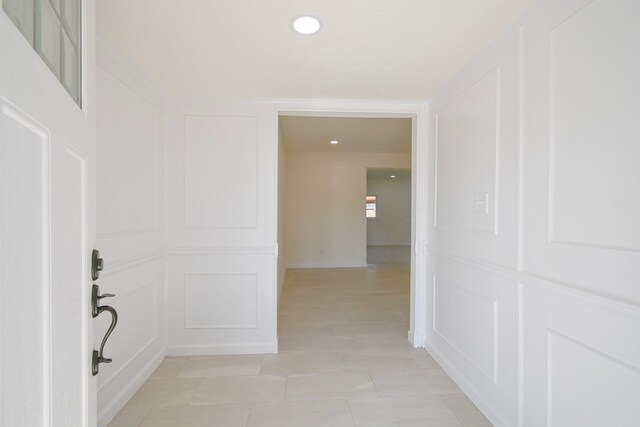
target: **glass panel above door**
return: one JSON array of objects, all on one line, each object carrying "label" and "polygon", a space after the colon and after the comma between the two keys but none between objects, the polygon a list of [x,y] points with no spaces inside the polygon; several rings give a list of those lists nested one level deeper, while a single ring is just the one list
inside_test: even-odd
[{"label": "glass panel above door", "polygon": [[81,105],[80,34],[80,16],[81,0],[2,0],[2,9],[18,29],[78,105]]}]

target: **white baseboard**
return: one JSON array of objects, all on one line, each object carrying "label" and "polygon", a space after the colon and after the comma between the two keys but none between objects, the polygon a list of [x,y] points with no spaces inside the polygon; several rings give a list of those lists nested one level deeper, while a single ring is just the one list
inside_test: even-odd
[{"label": "white baseboard", "polygon": [[168,356],[192,356],[215,355],[230,355],[253,354],[268,354],[277,352],[277,340],[271,342],[259,343],[237,344],[202,345],[178,345],[170,346],[167,350]]},{"label": "white baseboard", "polygon": [[133,377],[113,400],[112,402],[108,403],[102,411],[98,415],[98,420],[97,425],[100,427],[105,427],[111,421],[155,370],[165,358],[166,354],[163,348],[154,356],[151,359],[137,375]]},{"label": "white baseboard", "polygon": [[512,424],[506,421],[492,406],[462,374],[438,351],[426,342],[425,349],[436,361],[441,367],[453,380],[467,396],[479,409],[492,424],[496,427],[508,427]]},{"label": "white baseboard", "polygon": [[287,269],[300,269],[323,268],[365,268],[369,265],[365,263],[363,264],[339,264],[329,263],[325,264],[321,263],[310,263],[308,264],[291,264],[287,265]]}]

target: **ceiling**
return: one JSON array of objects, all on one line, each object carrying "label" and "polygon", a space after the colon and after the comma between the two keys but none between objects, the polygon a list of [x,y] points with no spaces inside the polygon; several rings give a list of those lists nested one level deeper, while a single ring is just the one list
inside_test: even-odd
[{"label": "ceiling", "polygon": [[[286,150],[290,152],[347,152],[370,153],[411,153],[412,127],[410,118],[315,117],[311,116],[296,117],[292,116],[281,116],[279,120],[279,128]],[[340,142],[335,145],[330,144],[331,139]]]},{"label": "ceiling", "polygon": [[[483,48],[508,28],[535,0],[132,0],[97,0],[98,36],[119,52],[169,96],[250,99],[260,98],[426,100],[433,95],[434,91]],[[292,17],[305,13],[313,14],[322,20],[322,30],[314,36],[300,36],[288,27]]]},{"label": "ceiling", "polygon": [[[394,179],[402,181],[407,181],[411,180],[411,169],[367,169],[367,179],[370,180],[390,179],[388,180]],[[392,174],[396,178],[391,178]]]}]

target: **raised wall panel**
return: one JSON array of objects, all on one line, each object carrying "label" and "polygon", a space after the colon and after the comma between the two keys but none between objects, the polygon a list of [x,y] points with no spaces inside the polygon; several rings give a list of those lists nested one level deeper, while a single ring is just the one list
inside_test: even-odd
[{"label": "raised wall panel", "polygon": [[131,234],[154,230],[158,225],[157,181],[158,113],[155,106],[104,69],[98,66],[97,73],[97,167],[99,172],[97,176],[98,234],[101,238],[119,234]]},{"label": "raised wall panel", "polygon": [[201,116],[185,116],[184,150],[185,154],[185,227],[199,229],[222,229],[257,228],[257,172],[258,119],[253,117]]},{"label": "raised wall panel", "polygon": [[185,328],[227,328],[232,329],[257,328],[257,276],[242,274],[229,275],[211,274],[187,274],[184,280],[185,286]]},{"label": "raised wall panel", "polygon": [[105,261],[106,270],[158,252],[164,245],[163,231],[164,173],[163,163],[164,153],[162,134],[163,127],[162,104],[158,95],[148,82],[106,46],[100,43],[98,52],[97,85],[97,195],[97,246]]},{"label": "raised wall panel", "polygon": [[[547,389],[549,406],[547,412],[548,425],[553,426],[577,425],[584,426],[600,426],[604,425],[629,426],[640,425],[640,412],[636,408],[637,396],[632,390],[640,390],[640,368],[626,363],[581,343],[549,330],[547,345],[548,382]],[[611,392],[611,388],[631,391],[627,393]]]},{"label": "raised wall panel", "polygon": [[640,4],[633,0],[592,1],[567,0],[554,7],[548,6],[540,10],[522,30],[523,54],[523,200],[523,270],[528,273],[586,288],[619,298],[640,302],[640,288],[636,285],[640,272],[640,226],[636,220],[640,212],[640,198],[633,196],[640,192],[640,170],[635,159],[640,155],[640,100],[632,94],[640,92],[640,56],[631,54],[640,46]]},{"label": "raised wall panel", "polygon": [[431,277],[429,289],[431,317],[427,319],[428,349],[443,367],[495,424],[514,425],[516,420],[516,322],[516,290],[515,281],[493,271],[470,262],[461,261],[428,252],[428,267]]},{"label": "raised wall panel", "polygon": [[167,153],[168,241],[171,248],[212,248],[262,246],[273,246],[275,239],[275,219],[277,147],[275,140],[277,118],[272,105],[247,103],[242,104],[188,101],[171,101],[167,108]]},{"label": "raised wall panel", "polygon": [[[119,363],[110,365],[101,370],[102,377],[99,382],[99,389],[114,379],[114,377],[152,344],[160,339],[159,335],[161,322],[159,306],[163,292],[158,278],[162,276],[152,270],[161,267],[161,263],[157,261],[113,276],[101,286],[101,292],[116,292],[116,297],[103,300],[105,304],[111,305],[118,310],[118,325],[108,342],[105,353]],[[111,321],[111,317],[105,314],[96,319],[96,345],[99,345],[101,340]],[[116,285],[116,282],[129,282],[130,286]],[[150,277],[144,278],[144,273],[151,273]]]},{"label": "raised wall panel", "polygon": [[226,251],[189,251],[173,253],[169,260],[168,316],[169,338],[169,353],[174,355],[266,353],[275,351],[275,327],[274,323],[276,290],[274,282],[275,268],[273,253],[256,253],[249,248],[244,250]]},{"label": "raised wall panel", "polygon": [[49,407],[51,399],[51,372],[46,361],[50,360],[52,348],[50,335],[51,321],[48,302],[51,292],[49,240],[49,175],[48,171],[50,142],[48,133],[26,116],[2,102],[0,122],[0,250],[3,256],[0,268],[0,304],[2,316],[0,320],[0,375],[2,379],[0,425],[42,425],[49,422],[49,415],[42,412],[44,402],[45,411]]},{"label": "raised wall panel", "polygon": [[512,36],[504,39],[447,84],[430,103],[430,121],[431,141],[429,154],[432,178],[430,185],[431,205],[429,212],[429,246],[440,251],[510,267],[515,266],[516,258],[513,250],[516,236],[516,166],[518,85],[517,80],[517,38]]},{"label": "raised wall panel", "polygon": [[[161,256],[143,263],[132,265],[117,271],[103,270],[99,282],[101,293],[114,293],[116,297],[103,299],[101,303],[111,305],[118,311],[118,323],[105,347],[105,356],[113,359],[113,363],[101,365],[98,380],[98,413],[100,425],[106,425],[147,378],[164,356],[166,343],[164,305],[165,301],[164,280],[164,263]],[[96,319],[94,336],[95,340],[94,347],[98,348],[112,318],[106,313]]]},{"label": "raised wall panel", "polygon": [[[118,311],[119,321],[105,347],[105,356],[113,359],[113,363],[101,365],[98,380],[98,426],[106,426],[147,378],[164,357],[166,345],[165,313],[164,212],[164,164],[162,99],[150,83],[116,53],[99,41],[97,56],[97,154],[96,163],[97,240],[95,245],[104,260],[104,268],[97,283],[102,293],[113,293],[116,297],[102,300],[102,303],[111,305]],[[107,313],[95,319],[94,344],[97,349],[111,319]]]},{"label": "raised wall panel", "polygon": [[640,409],[637,404],[637,392],[640,388],[640,348],[637,344],[640,340],[640,310],[636,307],[614,302],[582,292],[563,289],[525,280],[521,285],[521,304],[523,324],[522,359],[522,381],[523,391],[522,426],[554,426],[576,425],[585,426],[599,426],[603,425],[634,426],[640,422]]},{"label": "raised wall panel", "polygon": [[495,383],[495,368],[497,357],[496,351],[497,315],[498,310],[497,301],[477,294],[470,290],[460,286],[438,276],[434,276],[432,301],[434,317],[433,330],[453,348],[472,364],[489,379]]},{"label": "raised wall panel", "polygon": [[496,234],[496,194],[499,141],[498,135],[499,99],[499,80],[500,68],[495,68],[436,112],[436,184],[435,217],[434,222],[436,227],[489,233]]},{"label": "raised wall panel", "polygon": [[[550,35],[550,158],[549,183],[550,197],[549,220],[549,240],[624,250],[640,250],[640,200],[632,195],[640,191],[640,143],[640,97],[628,95],[640,93],[640,57],[628,53],[640,46],[640,32],[636,24],[640,16],[640,4],[636,1],[600,1],[593,2],[553,29]],[[627,14],[635,16],[635,20],[620,20]]]}]

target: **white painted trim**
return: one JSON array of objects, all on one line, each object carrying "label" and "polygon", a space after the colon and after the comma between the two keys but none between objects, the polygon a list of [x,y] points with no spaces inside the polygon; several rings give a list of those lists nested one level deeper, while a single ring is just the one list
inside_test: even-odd
[{"label": "white painted trim", "polygon": [[110,276],[124,270],[127,270],[140,265],[164,259],[165,249],[157,249],[153,251],[125,258],[111,262],[105,263],[105,267],[101,274],[104,277]]},{"label": "white painted trim", "polygon": [[98,416],[98,427],[106,427],[109,423],[125,405],[153,372],[161,363],[167,354],[162,348],[145,366],[135,377],[133,377],[117,396]]},{"label": "white painted trim", "polygon": [[408,331],[408,341],[412,344],[414,348],[425,348],[426,342],[426,335],[424,334],[417,334],[413,331],[409,330],[411,331]]},{"label": "white painted trim", "polygon": [[260,343],[250,343],[211,345],[170,345],[167,349],[167,356],[192,356],[215,355],[231,355],[258,354],[277,353],[277,336],[272,342]]},{"label": "white painted trim", "polygon": [[[374,101],[340,100],[281,100],[266,101],[275,103],[275,115],[295,115],[361,117],[407,117],[412,119],[413,134],[412,139],[412,247],[410,322],[413,337],[412,344],[417,347],[423,347],[426,340],[427,298],[426,241],[428,196],[427,192],[428,144],[428,103],[418,101]],[[330,265],[288,265],[287,268],[316,268],[347,267]],[[364,265],[356,267],[367,267]]]},{"label": "white painted trim", "polygon": [[167,255],[172,256],[217,255],[272,255],[276,259],[276,246],[238,246],[236,247],[171,247],[167,249]]},{"label": "white painted trim", "polygon": [[368,267],[368,264],[350,264],[328,263],[308,263],[306,264],[293,264],[287,265],[286,269],[303,269],[324,268],[364,268]]}]

